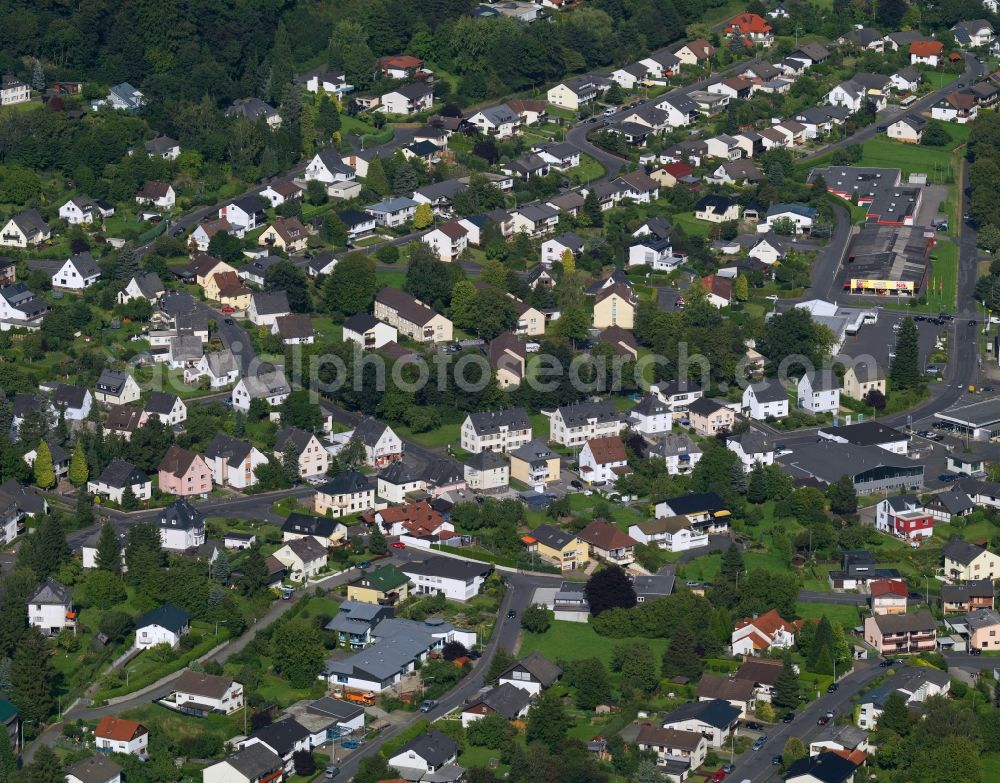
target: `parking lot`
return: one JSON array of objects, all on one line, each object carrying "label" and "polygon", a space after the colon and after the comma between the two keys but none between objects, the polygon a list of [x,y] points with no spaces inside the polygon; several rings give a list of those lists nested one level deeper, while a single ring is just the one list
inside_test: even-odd
[{"label": "parking lot", "polygon": [[[856,335],[847,337],[844,342],[841,353],[854,359],[866,355],[872,356],[881,368],[888,372],[896,340],[896,333],[892,327],[901,323],[906,317],[910,317],[909,313],[891,310],[880,309],[877,323],[864,325]],[[922,319],[916,324],[918,328],[921,367],[925,367],[939,334],[945,333],[952,326],[947,322],[939,326]],[[968,326],[963,322],[957,325],[959,335]]]}]

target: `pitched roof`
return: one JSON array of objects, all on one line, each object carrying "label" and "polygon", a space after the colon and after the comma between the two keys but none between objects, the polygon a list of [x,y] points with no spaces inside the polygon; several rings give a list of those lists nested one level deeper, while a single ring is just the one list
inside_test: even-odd
[{"label": "pitched roof", "polygon": [[844,783],[854,775],[858,765],[834,752],[824,751],[815,756],[809,756],[800,759],[791,764],[786,773],[786,780],[790,781],[800,777],[822,783]]},{"label": "pitched roof", "polygon": [[309,737],[310,732],[293,718],[287,718],[263,727],[253,732],[249,737],[258,739],[283,757],[295,750],[296,744]]},{"label": "pitched roof", "polygon": [[303,562],[310,562],[326,558],[328,554],[326,547],[320,544],[313,536],[303,538],[290,540],[284,544]]},{"label": "pitched roof", "polygon": [[253,292],[251,302],[258,315],[286,314],[290,312],[290,308],[288,304],[287,293],[284,291],[274,291],[270,292]]},{"label": "pitched roof", "polygon": [[249,781],[254,781],[262,779],[284,768],[284,760],[263,743],[255,743],[246,746],[227,756],[221,763],[226,763],[233,768]]},{"label": "pitched roof", "polygon": [[204,527],[204,516],[184,498],[180,498],[161,511],[158,521],[159,526],[163,528],[194,529],[200,529]]},{"label": "pitched roof", "polygon": [[869,586],[870,594],[873,598],[885,596],[897,596],[906,598],[908,593],[907,587],[905,583],[899,580],[889,579],[882,579],[871,582]]},{"label": "pitched roof", "polygon": [[510,683],[504,683],[486,693],[470,706],[477,704],[484,704],[494,711],[502,715],[509,720],[516,718],[531,702],[531,695],[525,690]]},{"label": "pitched roof", "polygon": [[238,466],[242,464],[253,449],[253,445],[249,442],[233,438],[222,433],[217,433],[205,451],[205,458],[213,460],[224,459],[230,466]]},{"label": "pitched roof", "polygon": [[451,738],[436,730],[432,730],[413,739],[402,747],[399,752],[403,753],[412,752],[433,767],[438,767],[457,755],[459,749],[456,743]]},{"label": "pitched roof", "polygon": [[693,751],[706,739],[701,733],[665,728],[655,725],[645,723],[640,725],[636,743],[652,747],[675,748]]},{"label": "pitched roof", "polygon": [[911,42],[909,49],[909,54],[921,57],[940,55],[943,51],[943,43],[939,41],[925,40],[920,40]]},{"label": "pitched roof", "polygon": [[531,422],[525,410],[519,407],[513,407],[496,411],[485,411],[469,413],[468,418],[476,434],[481,436],[500,432],[502,428],[513,430],[531,429]]},{"label": "pitched roof", "polygon": [[159,465],[158,470],[172,475],[181,479],[190,470],[195,461],[199,458],[197,454],[174,444],[166,452]]},{"label": "pitched roof", "polygon": [[140,629],[147,626],[156,625],[178,633],[190,624],[191,614],[175,605],[167,603],[153,609],[143,615],[136,623],[136,628]]},{"label": "pitched roof", "polygon": [[67,778],[71,776],[79,780],[83,783],[106,783],[118,777],[122,771],[122,767],[103,754],[100,754],[83,759],[66,770]]},{"label": "pitched roof", "polygon": [[945,558],[958,562],[964,565],[969,565],[978,557],[988,550],[984,548],[957,538],[947,541],[942,550]]},{"label": "pitched roof", "polygon": [[755,690],[755,684],[747,680],[734,679],[724,676],[705,673],[698,685],[696,695],[700,698],[746,701],[752,700]]},{"label": "pitched roof", "polygon": [[874,615],[872,619],[883,634],[890,634],[923,631],[936,628],[937,623],[933,616],[926,610],[921,610],[913,613],[890,615]]},{"label": "pitched roof", "polygon": [[99,482],[113,488],[120,489],[137,484],[142,484],[149,480],[147,474],[127,461],[116,457],[107,465],[100,475]]},{"label": "pitched roof", "polygon": [[357,585],[374,589],[380,592],[385,592],[393,590],[409,582],[409,577],[394,565],[385,565],[369,573],[364,574],[350,585]]},{"label": "pitched roof", "polygon": [[600,520],[592,520],[578,535],[580,539],[599,549],[606,550],[621,549],[633,547],[639,543],[633,538],[613,525]]},{"label": "pitched roof", "polygon": [[544,687],[549,687],[561,677],[563,672],[557,665],[549,660],[539,652],[535,651],[517,661],[501,674],[498,679],[502,680],[514,670],[520,668],[525,670]]},{"label": "pitched roof", "polygon": [[433,309],[411,295],[395,288],[385,287],[376,296],[375,301],[396,311],[398,315],[406,320],[419,326],[426,324],[439,315]]},{"label": "pitched roof", "polygon": [[782,671],[782,661],[775,659],[755,659],[745,661],[736,672],[735,679],[747,681],[760,684],[773,686],[777,681]]},{"label": "pitched roof", "polygon": [[400,570],[407,575],[419,575],[470,582],[477,578],[484,578],[492,572],[493,568],[492,564],[459,560],[449,557],[434,556],[421,560],[409,561],[400,566]]},{"label": "pitched roof", "polygon": [[47,578],[29,599],[29,603],[67,606],[71,605],[71,590],[59,582],[51,578]]},{"label": "pitched roof", "polygon": [[794,633],[796,629],[793,624],[783,619],[774,608],[767,612],[756,617],[748,617],[738,621],[735,624],[735,629],[738,630],[750,626],[752,626],[765,635],[770,640],[780,629],[789,633]]},{"label": "pitched roof", "polygon": [[664,725],[695,720],[720,729],[728,728],[739,718],[741,710],[720,699],[692,702],[682,705],[664,717]]},{"label": "pitched roof", "polygon": [[373,489],[372,483],[366,476],[355,470],[349,470],[335,477],[318,488],[317,492],[329,495],[356,494],[368,492]]},{"label": "pitched roof", "polygon": [[343,524],[338,519],[309,515],[293,511],[281,526],[282,532],[305,536],[315,536],[327,538],[335,533],[338,527]]},{"label": "pitched roof", "polygon": [[144,734],[148,733],[148,729],[139,722],[110,715],[102,716],[95,729],[95,736],[107,739],[126,742],[130,741]]},{"label": "pitched roof", "polygon": [[620,437],[616,436],[606,436],[608,437],[595,438],[588,440],[586,444],[590,449],[592,455],[596,463],[601,464],[606,464],[612,462],[618,462],[627,460],[627,456],[624,445]]}]

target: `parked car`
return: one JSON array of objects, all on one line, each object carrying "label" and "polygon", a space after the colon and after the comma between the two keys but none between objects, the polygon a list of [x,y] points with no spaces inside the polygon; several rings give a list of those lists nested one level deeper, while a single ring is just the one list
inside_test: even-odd
[{"label": "parked car", "polygon": [[326,779],[332,779],[338,775],[340,771],[339,767],[335,765],[327,765],[325,769],[325,775]]},{"label": "parked car", "polygon": [[760,731],[764,728],[761,724],[755,721],[750,721],[745,723],[745,729],[756,731]]},{"label": "parked car", "polygon": [[753,744],[751,748],[754,751],[758,751],[763,748],[767,741],[767,735],[761,735]]},{"label": "parked car", "polygon": [[399,550],[405,549],[406,546],[405,543],[398,541],[390,543],[391,548]]},{"label": "parked car", "polygon": [[836,692],[839,688],[839,684],[835,682],[829,685],[827,689],[827,693],[832,693]]},{"label": "parked car", "polygon": [[776,766],[780,766],[783,762],[783,757],[784,756],[780,755],[773,756],[771,761],[772,765]]},{"label": "parked car", "polygon": [[788,724],[794,721],[795,715],[793,712],[788,712],[783,716],[782,721],[783,723]]},{"label": "parked car", "polygon": [[894,662],[889,659],[883,659],[878,665],[882,668],[887,668],[892,666]]},{"label": "parked car", "polygon": [[722,770],[727,774],[732,773],[735,769],[735,765],[732,763],[727,763],[723,765]]},{"label": "parked car", "polygon": [[437,706],[437,701],[429,699],[422,701],[420,708],[421,713],[426,713],[430,712],[433,708]]},{"label": "parked car", "polygon": [[824,715],[817,719],[817,724],[822,726],[827,724],[828,723],[829,723],[830,718]]},{"label": "parked car", "polygon": [[723,769],[719,769],[710,777],[711,783],[721,783],[726,775],[725,771]]},{"label": "parked car", "polygon": [[982,654],[982,650],[979,648],[970,648],[969,650],[969,654],[973,656],[979,656]]}]

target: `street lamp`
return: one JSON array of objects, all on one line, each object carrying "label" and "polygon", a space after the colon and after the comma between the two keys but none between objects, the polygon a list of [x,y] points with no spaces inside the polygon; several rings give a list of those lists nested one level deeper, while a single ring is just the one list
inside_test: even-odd
[{"label": "street lamp", "polygon": [[222,621],[216,620],[215,623],[215,636],[218,636],[218,627],[221,623],[223,625],[227,624],[227,621]]},{"label": "street lamp", "polygon": [[130,673],[135,670],[135,667],[131,667],[133,668],[129,668],[125,669],[126,677],[126,685],[127,689],[129,687],[129,683]]}]

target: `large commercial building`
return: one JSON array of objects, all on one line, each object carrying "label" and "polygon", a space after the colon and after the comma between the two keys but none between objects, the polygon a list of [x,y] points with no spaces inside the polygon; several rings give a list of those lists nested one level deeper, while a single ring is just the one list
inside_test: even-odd
[{"label": "large commercial building", "polygon": [[921,228],[906,226],[867,225],[854,235],[841,272],[842,288],[852,294],[860,295],[916,297],[926,286],[931,248],[933,244],[933,233]]}]

